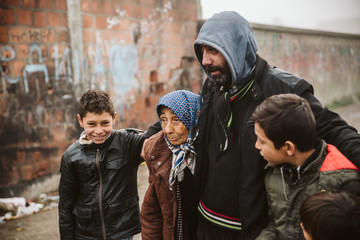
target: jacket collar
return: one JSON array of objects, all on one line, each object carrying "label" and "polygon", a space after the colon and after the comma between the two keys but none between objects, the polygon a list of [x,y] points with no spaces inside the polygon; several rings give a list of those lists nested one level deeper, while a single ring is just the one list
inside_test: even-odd
[{"label": "jacket collar", "polygon": [[293,176],[292,179],[296,181],[297,180],[304,174],[306,174],[312,172],[317,172],[321,166],[323,160],[327,153],[326,148],[326,142],[323,140],[316,140],[315,143],[315,150],[306,160],[303,165],[302,165],[298,167],[285,163],[286,164],[280,164],[276,166],[272,166],[268,163],[265,167],[265,169],[273,168],[274,169],[274,173],[279,173],[281,172],[281,168],[283,168],[283,172],[287,175]]},{"label": "jacket collar", "polygon": [[321,165],[326,154],[326,144],[324,140],[320,140],[315,143],[315,150],[304,163],[303,165],[298,167],[288,164],[283,164],[271,167],[268,163],[265,168],[273,168],[273,173],[281,174],[282,184],[284,196],[286,200],[289,200],[289,191],[286,187],[290,184],[294,184],[293,185],[297,184],[304,174],[308,174],[314,172],[318,172]]},{"label": "jacket collar", "polygon": [[112,130],[108,138],[106,139],[104,143],[100,144],[91,143],[89,144],[81,144],[83,150],[84,149],[102,149],[108,147],[111,144],[115,134],[114,135],[115,131],[113,130]]},{"label": "jacket collar", "polygon": [[262,93],[261,88],[260,90],[259,83],[262,81],[263,75],[266,72],[265,69],[268,65],[266,61],[257,54],[256,56],[255,73],[255,81],[253,85],[250,90],[250,93],[253,99],[253,100],[257,100],[261,97]]}]

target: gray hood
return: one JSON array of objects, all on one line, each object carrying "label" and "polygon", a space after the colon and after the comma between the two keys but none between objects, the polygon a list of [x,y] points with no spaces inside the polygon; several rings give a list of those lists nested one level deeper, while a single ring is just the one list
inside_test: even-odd
[{"label": "gray hood", "polygon": [[229,11],[225,11],[220,13],[215,14],[205,22],[200,31],[197,38],[194,43],[194,48],[196,56],[203,69],[202,60],[202,54],[200,49],[200,45],[207,45],[212,47],[219,51],[225,58],[229,66],[232,75],[233,81],[232,85],[240,86],[242,80],[249,76],[256,61],[257,46],[255,36],[247,20],[235,12]]}]

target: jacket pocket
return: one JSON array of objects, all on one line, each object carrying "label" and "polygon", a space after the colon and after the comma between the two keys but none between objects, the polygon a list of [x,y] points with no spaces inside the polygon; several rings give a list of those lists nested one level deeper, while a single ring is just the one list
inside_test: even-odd
[{"label": "jacket pocket", "polygon": [[116,203],[110,204],[108,207],[108,215],[107,222],[111,228],[118,229],[118,228],[123,229],[125,229],[130,226],[133,227],[134,225],[139,223],[139,209],[138,196],[131,196],[127,198],[120,201]]},{"label": "jacket pocket", "polygon": [[109,156],[109,157],[106,164],[106,168],[109,169],[119,169],[126,164],[127,164],[128,161],[126,156]]},{"label": "jacket pocket", "polygon": [[92,211],[92,208],[87,206],[76,206],[72,212],[75,216],[75,224],[76,234],[84,235],[88,235],[90,233],[88,232],[94,231],[95,227],[94,222]]}]

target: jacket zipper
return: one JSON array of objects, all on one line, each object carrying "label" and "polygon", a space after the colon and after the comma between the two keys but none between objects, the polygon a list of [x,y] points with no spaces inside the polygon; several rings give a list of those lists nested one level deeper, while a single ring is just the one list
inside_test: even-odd
[{"label": "jacket zipper", "polygon": [[102,227],[103,240],[106,240],[106,231],[105,227],[103,211],[102,200],[102,191],[103,185],[101,171],[99,161],[99,149],[97,149],[96,158],[96,164],[98,172],[100,185],[99,186],[99,195],[98,193],[99,201],[99,208],[100,216]]},{"label": "jacket zipper", "polygon": [[178,210],[177,229],[177,239],[179,240],[183,240],[183,227],[182,222],[183,224],[182,209],[182,204],[180,192],[179,185],[179,183],[176,183],[176,197],[178,201],[178,207],[177,205]]}]

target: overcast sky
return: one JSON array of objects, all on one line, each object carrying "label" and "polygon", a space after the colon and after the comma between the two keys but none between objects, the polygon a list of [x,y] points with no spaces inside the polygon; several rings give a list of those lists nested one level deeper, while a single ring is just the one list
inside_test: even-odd
[{"label": "overcast sky", "polygon": [[301,28],[350,33],[360,34],[360,0],[201,0],[204,20],[210,17],[215,13],[226,10],[231,10],[236,11],[252,23],[256,23]]}]

